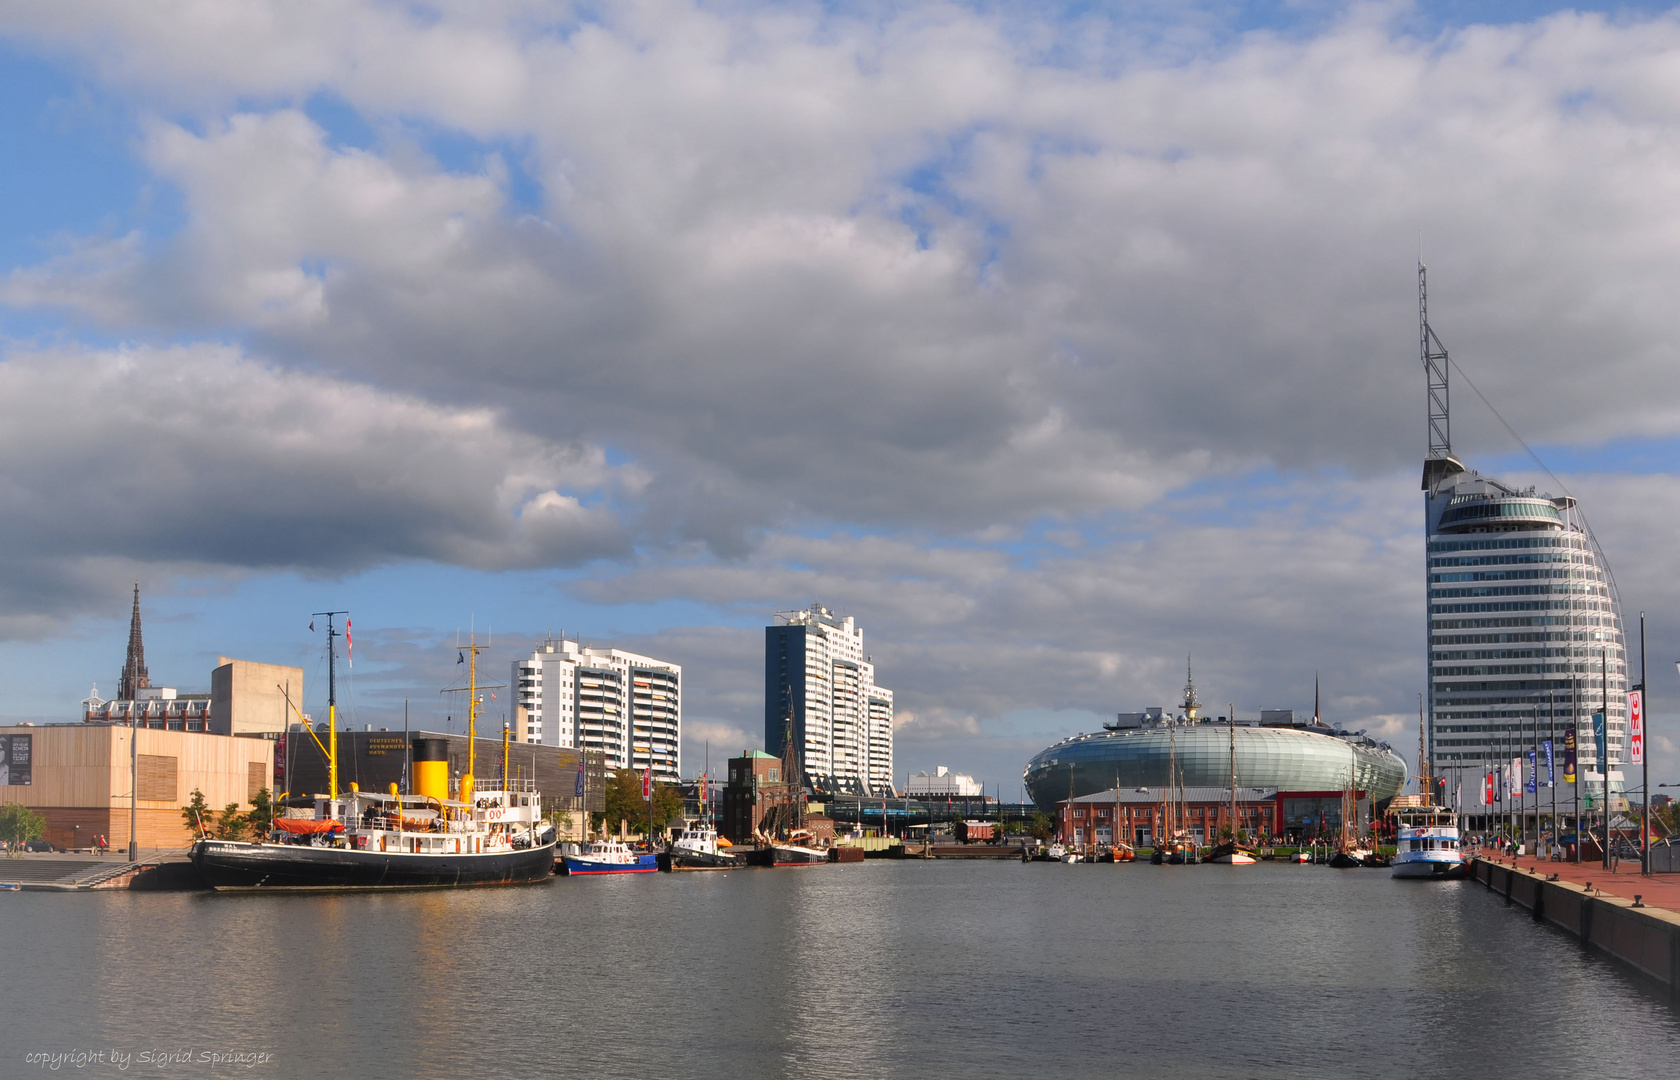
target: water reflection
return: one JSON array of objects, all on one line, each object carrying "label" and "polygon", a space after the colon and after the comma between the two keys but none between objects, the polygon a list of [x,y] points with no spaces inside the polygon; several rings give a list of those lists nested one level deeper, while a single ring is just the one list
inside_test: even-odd
[{"label": "water reflection", "polygon": [[[1502,1076],[1648,1076],[1680,1051],[1677,1015],[1650,987],[1471,883],[1395,882],[1382,873],[1267,864],[1244,868],[869,862],[858,866],[562,881],[527,888],[427,893],[264,896],[19,894],[0,898],[7,950],[0,1074],[13,1075],[27,1052],[108,1045],[133,1053],[178,1048],[271,1051],[276,1063],[244,1074],[378,1077],[708,1075],[739,1077],[1396,1076],[1483,1066]],[[198,1065],[168,1075],[213,1075]]]}]

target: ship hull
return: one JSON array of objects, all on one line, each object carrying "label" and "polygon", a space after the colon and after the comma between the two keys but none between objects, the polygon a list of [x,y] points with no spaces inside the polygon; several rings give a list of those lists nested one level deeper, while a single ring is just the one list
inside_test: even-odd
[{"label": "ship hull", "polygon": [[218,890],[263,890],[437,888],[538,882],[553,877],[554,843],[517,850],[471,854],[421,854],[283,844],[199,841],[192,847],[191,858],[205,886]]},{"label": "ship hull", "polygon": [[638,854],[635,862],[597,861],[585,856],[577,856],[567,855],[562,857],[565,874],[569,876],[584,876],[618,874],[655,873],[659,869],[656,855],[648,853]]},{"label": "ship hull", "polygon": [[660,854],[660,869],[675,871],[724,870],[743,867],[747,864],[744,859],[732,853],[685,850],[677,850]]},{"label": "ship hull", "polygon": [[1468,866],[1460,859],[1413,859],[1403,860],[1397,857],[1392,864],[1392,876],[1398,878],[1429,879],[1445,880],[1460,878],[1468,876]]}]

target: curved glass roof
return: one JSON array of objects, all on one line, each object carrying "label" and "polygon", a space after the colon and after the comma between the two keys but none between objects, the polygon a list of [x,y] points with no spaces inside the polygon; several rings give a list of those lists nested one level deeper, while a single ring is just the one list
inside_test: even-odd
[{"label": "curved glass roof", "polygon": [[[1168,781],[1169,731],[1175,732],[1176,754],[1186,786],[1228,787],[1230,777],[1231,729],[1219,723],[1193,723],[1081,735],[1046,748],[1033,758],[1023,773],[1030,798],[1048,813],[1071,792],[1076,796],[1113,788],[1163,787]],[[1237,784],[1246,787],[1273,787],[1286,791],[1340,791],[1347,783],[1351,766],[1356,789],[1372,793],[1380,803],[1397,795],[1409,775],[1405,762],[1390,749],[1297,728],[1235,727]]]}]

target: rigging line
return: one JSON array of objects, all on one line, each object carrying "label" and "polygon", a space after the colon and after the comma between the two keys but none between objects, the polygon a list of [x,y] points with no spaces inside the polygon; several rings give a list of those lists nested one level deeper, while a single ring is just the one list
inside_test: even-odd
[{"label": "rigging line", "polygon": [[1476,385],[1460,365],[1449,357],[1448,362],[1459,374],[1512,438],[1516,440],[1546,475],[1569,497],[1574,497],[1565,484],[1549,468],[1539,456],[1505,419]]},{"label": "rigging line", "polygon": [[[1563,482],[1504,418],[1458,363],[1449,356],[1447,361],[1505,429],[1522,447],[1546,475],[1571,499],[1576,499]],[[1599,543],[1581,506],[1578,500],[1573,508],[1602,565],[1615,601],[1619,610],[1620,600],[1619,592],[1607,555]]]}]

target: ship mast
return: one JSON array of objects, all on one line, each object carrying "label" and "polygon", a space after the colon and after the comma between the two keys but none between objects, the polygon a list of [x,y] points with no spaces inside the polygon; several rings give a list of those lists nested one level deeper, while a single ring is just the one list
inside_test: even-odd
[{"label": "ship mast", "polygon": [[490,646],[476,644],[476,635],[470,632],[468,645],[457,648],[463,659],[469,659],[469,683],[467,687],[446,688],[440,693],[453,693],[466,692],[468,696],[468,766],[459,786],[459,796],[463,802],[471,802],[470,797],[475,784],[476,750],[476,719],[478,710],[480,690],[505,688],[506,684],[488,684],[481,686],[476,682],[476,665],[478,654]]},{"label": "ship mast", "polygon": [[325,616],[328,620],[329,680],[329,743],[328,747],[329,767],[329,799],[336,800],[338,793],[338,761],[336,719],[335,648],[333,639],[338,635],[333,622],[334,617],[339,614],[348,614],[347,611],[330,611],[314,613],[314,617]]},{"label": "ship mast", "polygon": [[1235,714],[1234,703],[1229,704],[1228,725],[1230,741],[1230,823],[1232,834],[1232,843],[1236,844],[1238,837],[1237,814],[1235,737],[1234,733],[1235,723]]},{"label": "ship mast", "polygon": [[1422,806],[1432,806],[1433,786],[1432,772],[1426,750],[1426,727],[1423,700],[1423,695],[1419,693],[1419,747],[1418,751],[1420,788],[1423,796]]}]

